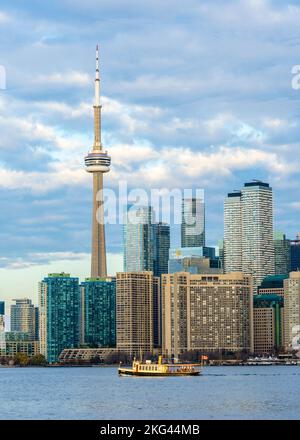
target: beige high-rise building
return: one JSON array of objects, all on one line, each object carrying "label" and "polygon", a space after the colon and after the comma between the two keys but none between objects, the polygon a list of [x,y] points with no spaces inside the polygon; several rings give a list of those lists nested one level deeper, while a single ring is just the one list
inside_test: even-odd
[{"label": "beige high-rise building", "polygon": [[285,349],[290,349],[292,344],[293,346],[298,334],[298,340],[300,335],[300,271],[295,272],[291,272],[288,278],[284,280],[284,335]]},{"label": "beige high-rise building", "polygon": [[273,231],[273,201],[272,188],[267,183],[256,181],[246,183],[240,192],[229,193],[224,204],[224,263],[225,273],[236,272],[242,272],[253,277],[253,283],[254,293],[256,293],[258,287],[266,276],[275,274],[275,261]]},{"label": "beige high-rise building", "polygon": [[271,308],[254,308],[254,352],[258,354],[270,354],[274,351],[275,345],[275,324],[274,309],[270,307]]},{"label": "beige high-rise building", "polygon": [[284,313],[283,298],[278,295],[256,295],[254,298],[253,323],[254,331],[254,353],[259,354],[270,355],[282,350],[284,335],[283,319]]},{"label": "beige high-rise building", "polygon": [[27,298],[20,299],[14,299],[15,304],[11,305],[10,323],[11,331],[14,332],[24,332],[29,334],[30,338],[34,340],[38,338],[38,308],[33,305],[31,300]]},{"label": "beige high-rise building", "polygon": [[100,92],[99,54],[98,45],[96,46],[96,66],[95,89],[94,118],[94,144],[90,153],[85,158],[86,171],[93,174],[93,202],[92,225],[92,246],[91,269],[91,277],[107,277],[106,256],[104,213],[103,182],[103,174],[109,172],[110,168],[111,158],[103,148],[101,140],[101,113]]},{"label": "beige high-rise building", "polygon": [[168,356],[173,355],[177,356],[183,352],[191,350],[218,351],[222,349],[230,351],[237,351],[244,350],[253,351],[253,297],[252,278],[241,273],[195,275],[184,272],[179,272],[174,274],[162,275],[162,349],[164,354]]},{"label": "beige high-rise building", "polygon": [[127,352],[132,356],[139,357],[146,353],[153,352],[154,345],[159,345],[160,335],[160,299],[159,278],[153,276],[153,272],[148,271],[142,272],[131,272],[117,273],[116,298],[116,326],[117,348],[121,351]]}]

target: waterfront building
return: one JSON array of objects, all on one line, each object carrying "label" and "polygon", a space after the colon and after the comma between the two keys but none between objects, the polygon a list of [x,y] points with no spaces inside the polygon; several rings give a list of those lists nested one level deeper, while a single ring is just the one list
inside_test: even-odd
[{"label": "waterfront building", "polygon": [[64,349],[59,356],[59,363],[74,363],[79,361],[90,363],[97,359],[99,363],[104,363],[108,361],[110,357],[114,355],[118,355],[119,351],[115,348],[105,348],[84,348]]},{"label": "waterfront building", "polygon": [[293,344],[294,338],[299,340],[300,334],[300,271],[295,272],[290,272],[289,277],[284,280],[284,341],[286,349],[290,349]]},{"label": "waterfront building", "polygon": [[290,240],[286,238],[285,234],[281,232],[274,232],[274,240],[275,262],[275,274],[288,274],[291,270],[291,249]]},{"label": "waterfront building", "polygon": [[86,344],[91,347],[114,347],[116,344],[116,279],[113,277],[107,277],[105,278],[88,278],[83,282],[81,284],[81,319],[83,331],[83,335],[80,342]]},{"label": "waterfront building", "polygon": [[167,356],[177,356],[186,351],[193,350],[218,352],[222,350],[234,352],[245,350],[253,353],[253,305],[252,282],[251,277],[238,272],[227,274],[192,274],[185,272],[162,275],[162,351]]},{"label": "waterfront building", "polygon": [[10,312],[10,326],[12,332],[21,332],[29,334],[30,338],[34,340],[38,340],[38,308],[34,306],[31,300],[27,298],[20,299],[14,299],[15,304],[11,305]]},{"label": "waterfront building", "polygon": [[5,316],[4,318],[5,312],[5,303],[4,301],[0,301],[0,333],[5,331]]},{"label": "waterfront building", "polygon": [[205,204],[203,198],[182,198],[182,212],[181,235],[181,247],[198,247],[205,246]]},{"label": "waterfront building", "polygon": [[40,351],[45,357],[49,363],[53,363],[57,362],[59,355],[64,348],[74,348],[78,347],[80,338],[80,300],[79,279],[64,273],[53,273],[44,278],[39,284],[40,340]]},{"label": "waterfront building", "polygon": [[283,296],[274,294],[266,294],[260,295],[254,295],[253,325],[254,329],[254,353],[262,355],[268,355],[275,354],[282,348],[284,335],[283,332],[283,320],[284,300]]},{"label": "waterfront building", "polygon": [[241,191],[228,194],[224,204],[224,259],[225,273],[242,271],[245,274],[252,275],[253,279],[254,292],[256,292],[258,287],[265,276],[275,274],[275,268],[274,243],[273,236],[273,202],[272,189],[268,183],[257,181],[245,183]]},{"label": "waterfront building", "polygon": [[92,173],[93,179],[93,200],[92,223],[92,245],[91,268],[91,278],[107,277],[106,256],[105,231],[104,218],[103,178],[104,173],[109,172],[110,168],[111,159],[107,152],[103,147],[101,137],[101,113],[100,90],[99,54],[98,45],[97,44],[96,51],[96,65],[95,88],[94,117],[94,143],[91,152],[85,158],[85,166],[87,172]]},{"label": "waterfront building", "polygon": [[127,353],[131,356],[139,357],[143,354],[153,352],[153,348],[160,345],[161,337],[161,328],[160,311],[161,307],[160,288],[160,281],[158,277],[153,276],[153,272],[148,271],[138,272],[117,273],[117,302],[116,326],[117,338],[117,348]]},{"label": "waterfront building", "polygon": [[223,272],[220,259],[215,254],[215,248],[205,246],[203,247],[172,248],[171,247],[169,254],[168,273],[182,272],[182,271],[196,274],[203,273],[221,273]]},{"label": "waterfront building", "polygon": [[12,358],[19,353],[24,354],[30,357],[34,356],[39,353],[39,345],[38,341],[32,339],[32,335],[28,333],[24,332],[9,332],[4,332],[0,333],[0,357]]},{"label": "waterfront building", "polygon": [[291,251],[291,271],[299,271],[300,269],[300,234],[299,232],[296,239],[290,241]]}]

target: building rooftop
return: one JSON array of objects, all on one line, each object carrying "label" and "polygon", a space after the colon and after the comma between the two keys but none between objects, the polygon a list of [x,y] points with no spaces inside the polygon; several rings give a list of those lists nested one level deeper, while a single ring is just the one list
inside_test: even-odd
[{"label": "building rooftop", "polygon": [[250,182],[246,182],[244,185],[244,187],[250,187],[259,186],[263,187],[270,188],[269,184],[261,181],[254,181]]},{"label": "building rooftop", "polygon": [[283,288],[283,286],[284,280],[288,278],[290,276],[287,274],[280,274],[276,275],[270,275],[264,278],[259,288],[264,289],[271,288]]}]

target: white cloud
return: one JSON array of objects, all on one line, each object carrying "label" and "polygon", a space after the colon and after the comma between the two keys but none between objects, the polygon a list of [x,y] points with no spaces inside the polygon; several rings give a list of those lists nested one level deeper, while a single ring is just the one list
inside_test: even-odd
[{"label": "white cloud", "polygon": [[0,11],[0,24],[4,24],[8,23],[12,21],[12,16],[6,13],[7,12]]},{"label": "white cloud", "polygon": [[42,85],[56,85],[75,86],[84,87],[90,85],[92,81],[91,77],[87,73],[78,71],[67,71],[63,73],[59,72],[45,75],[37,75],[34,79],[34,83]]}]

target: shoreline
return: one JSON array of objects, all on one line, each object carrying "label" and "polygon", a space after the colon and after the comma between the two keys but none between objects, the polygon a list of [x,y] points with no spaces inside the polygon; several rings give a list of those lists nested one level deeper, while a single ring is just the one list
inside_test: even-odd
[{"label": "shoreline", "polygon": [[[115,368],[119,368],[119,364],[107,364],[95,365],[87,364],[89,365],[81,364],[83,365],[72,364],[66,365],[68,364],[57,364],[53,365],[0,365],[0,369],[3,368],[109,368],[113,367]],[[227,363],[225,362],[223,363],[210,364],[202,366],[205,368],[212,367],[251,367],[262,366],[266,367],[273,366],[284,366],[288,367],[293,366],[300,366],[300,361],[296,361],[292,363],[275,362],[263,363]],[[127,365],[130,366],[130,364]]]}]

